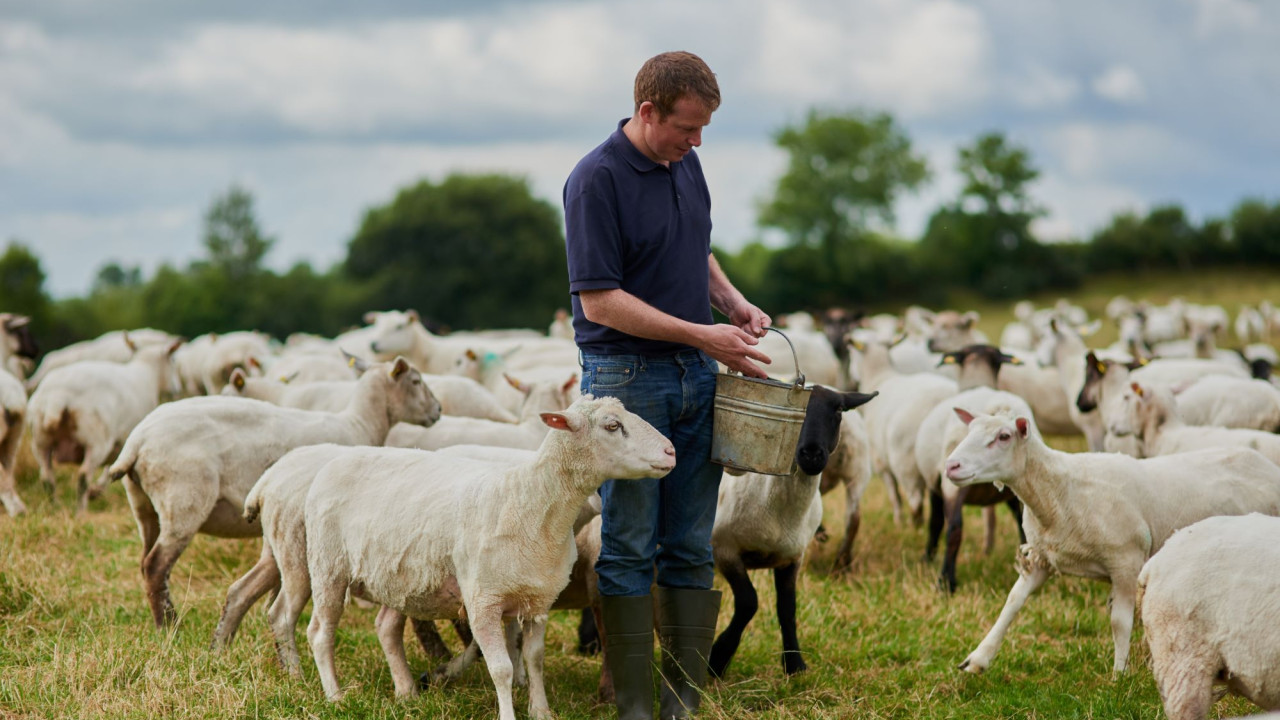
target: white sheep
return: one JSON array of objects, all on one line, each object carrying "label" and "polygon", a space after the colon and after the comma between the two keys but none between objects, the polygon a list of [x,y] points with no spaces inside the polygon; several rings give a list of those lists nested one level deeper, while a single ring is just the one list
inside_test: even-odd
[{"label": "white sheep", "polygon": [[501,422],[471,417],[443,417],[431,427],[425,428],[403,424],[393,427],[386,440],[386,446],[434,450],[464,444],[531,450],[537,449],[549,431],[541,418],[541,413],[560,410],[571,405],[580,385],[575,374],[563,379],[526,384],[510,379],[526,397],[517,423]]},{"label": "white sheep", "polygon": [[27,508],[16,492],[15,462],[25,428],[25,418],[27,410],[27,398],[25,390],[19,379],[0,369],[0,499],[9,515],[16,516],[25,512]]},{"label": "white sheep", "polygon": [[[376,448],[348,453],[328,463],[313,481],[306,502],[306,544],[314,610],[307,634],[326,695],[333,702],[342,697],[333,662],[334,636],[347,588],[396,612],[379,614],[378,632],[398,696],[416,694],[417,685],[404,659],[403,616],[452,618],[464,612],[486,661],[498,695],[501,719],[515,720],[511,692],[513,670],[503,628],[503,617],[517,617],[523,626],[525,665],[529,675],[530,715],[550,718],[542,674],[543,641],[548,610],[568,581],[576,552],[572,526],[583,502],[608,478],[633,479],[664,476],[676,463],[672,445],[658,431],[613,399],[584,397],[566,410],[543,415],[551,432],[532,461],[514,466],[402,449]],[[290,588],[301,579],[284,573],[282,586]]]},{"label": "white sheep", "polygon": [[788,676],[808,669],[800,650],[796,630],[796,580],[803,555],[822,519],[822,504],[818,480],[840,439],[840,429],[845,412],[868,402],[877,394],[843,393],[821,386],[812,387],[795,453],[797,468],[787,477],[748,472],[738,476],[726,473],[721,480],[711,540],[715,564],[732,589],[735,609],[730,622],[712,646],[708,667],[713,676],[722,678],[739,646],[744,630],[758,609],[758,597],[747,571],[755,569],[771,569],[777,591],[777,612],[782,638],[782,664]]},{"label": "white sheep", "polygon": [[860,527],[862,498],[870,482],[872,470],[868,431],[862,415],[857,412],[844,413],[840,428],[840,440],[835,450],[831,454],[820,480],[819,493],[824,496],[837,487],[843,486],[845,495],[844,534],[838,546],[833,565],[833,572],[842,573],[852,571],[853,553],[852,548]]},{"label": "white sheep", "polygon": [[169,345],[180,338],[162,331],[146,328],[124,331],[111,331],[93,339],[75,343],[46,353],[35,371],[25,382],[28,392],[33,391],[48,373],[57,368],[77,362],[89,360],[123,363],[129,361],[133,356],[135,349],[151,345]]},{"label": "white sheep", "polygon": [[221,396],[189,398],[162,405],[147,416],[129,436],[118,460],[110,468],[111,479],[123,479],[143,543],[142,570],[149,602],[158,628],[177,619],[168,593],[168,575],[175,561],[198,532],[223,537],[250,537],[262,534],[258,523],[247,523],[242,516],[244,498],[266,468],[294,447],[328,442],[352,445],[381,445],[396,422],[428,424],[439,418],[439,404],[406,361],[401,358],[392,363],[376,365],[361,378],[358,391],[344,412],[334,413],[284,408],[260,401]]},{"label": "white sheep", "polygon": [[1055,573],[1110,581],[1111,626],[1114,644],[1114,672],[1123,672],[1127,668],[1138,574],[1144,562],[1159,549],[1174,531],[1210,516],[1255,513],[1280,514],[1280,468],[1252,449],[1221,448],[1140,460],[1114,453],[1066,453],[1047,447],[1026,416],[974,415],[958,409],[957,413],[968,425],[968,434],[948,459],[946,476],[960,487],[985,482],[1012,489],[1024,504],[1023,524],[1027,541],[1018,554],[1018,578],[993,628],[959,667],[970,672],[981,672],[989,666],[1008,628],[1030,594]]},{"label": "white sheep", "polygon": [[178,393],[180,388],[170,360],[181,341],[166,345],[152,345],[137,349],[133,359],[125,363],[105,361],[83,361],[55,368],[44,377],[29,399],[27,419],[33,452],[44,485],[52,494],[56,478],[54,464],[61,462],[77,462],[78,510],[85,510],[89,501],[105,488],[105,471],[90,485],[90,476],[113,460],[133,429],[160,404],[162,393]]},{"label": "white sheep", "polygon": [[1246,447],[1257,450],[1273,462],[1280,465],[1280,435],[1260,430],[1189,425],[1182,421],[1177,400],[1170,388],[1132,382],[1122,395],[1121,404],[1123,411],[1109,419],[1108,432],[1118,437],[1133,436],[1137,441],[1138,457],[1153,457],[1214,447]]},{"label": "white sheep", "polygon": [[1189,425],[1201,425],[1234,428],[1248,428],[1273,432],[1280,429],[1280,389],[1265,380],[1247,379],[1222,375],[1205,376],[1187,386],[1178,385],[1171,388],[1175,393],[1180,416]]},{"label": "white sheep", "polygon": [[1154,676],[1169,720],[1205,720],[1214,701],[1214,685],[1225,686],[1227,691],[1244,697],[1266,710],[1280,710],[1280,631],[1275,618],[1280,617],[1280,575],[1270,571],[1280,566],[1280,519],[1256,514],[1208,518],[1177,531],[1144,566],[1138,578],[1142,616]]},{"label": "white sheep", "polygon": [[[262,400],[285,407],[336,412],[345,407],[357,387],[357,379],[313,382],[282,381],[271,378],[251,378],[237,368],[221,393]],[[423,375],[422,379],[440,403],[442,415],[480,418],[505,423],[517,423],[517,417],[502,407],[486,388],[470,378],[452,375]],[[367,363],[357,362],[360,373],[367,369]]]},{"label": "white sheep", "polygon": [[759,340],[758,349],[770,357],[773,362],[766,368],[771,377],[789,382],[794,381],[798,373],[802,373],[808,383],[837,387],[842,385],[840,361],[826,335],[813,328],[812,318],[806,313],[794,314],[808,319],[808,328],[788,326],[785,337],[779,332],[767,334]]}]

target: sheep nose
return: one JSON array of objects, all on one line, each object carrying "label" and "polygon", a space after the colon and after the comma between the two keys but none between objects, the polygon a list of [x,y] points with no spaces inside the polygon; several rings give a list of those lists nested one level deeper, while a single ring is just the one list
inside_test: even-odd
[{"label": "sheep nose", "polygon": [[948,478],[953,479],[958,474],[961,467],[961,462],[953,460],[946,463],[946,474]]},{"label": "sheep nose", "polygon": [[664,454],[670,457],[675,458],[675,451],[673,445],[668,444],[664,449]]}]

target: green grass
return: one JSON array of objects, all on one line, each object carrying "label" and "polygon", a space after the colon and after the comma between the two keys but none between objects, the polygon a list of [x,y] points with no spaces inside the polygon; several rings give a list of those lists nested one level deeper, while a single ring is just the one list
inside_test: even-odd
[{"label": "green grass", "polygon": [[[176,630],[164,633],[153,628],[138,569],[140,543],[121,485],[115,484],[82,518],[74,516],[74,489],[65,474],[53,499],[35,482],[29,455],[20,474],[19,490],[31,509],[25,517],[0,520],[0,719],[14,718],[467,718],[496,716],[496,697],[484,665],[476,665],[455,682],[404,702],[394,700],[389,673],[372,629],[374,611],[350,607],[337,642],[338,672],[349,694],[338,706],[325,701],[301,631],[304,677],[296,682],[279,670],[261,606],[252,609],[229,651],[214,654],[207,647],[228,586],[255,563],[260,543],[199,537],[176,564],[170,584],[181,618]],[[1012,562],[1018,536],[1006,511],[1001,508],[996,548],[990,556],[981,555],[981,515],[971,509],[958,569],[962,587],[950,598],[936,591],[936,567],[921,563],[924,529],[893,524],[882,482],[874,480],[865,498],[855,571],[849,578],[828,573],[842,528],[839,492],[828,496],[825,523],[833,539],[811,549],[799,586],[800,641],[811,670],[791,679],[782,674],[771,577],[755,575],[762,605],[725,680],[709,689],[702,717],[713,718],[1163,718],[1140,628],[1134,633],[1130,672],[1115,679],[1104,583],[1056,577],[1029,600],[988,672],[977,677],[955,669],[988,631],[1016,577]],[[562,719],[612,717],[612,709],[594,701],[601,661],[574,654],[577,614],[556,613],[547,634],[547,688],[552,708]],[[1174,288],[1188,300],[1207,301],[1186,281],[1123,286],[1102,284],[1077,296],[1095,314],[1120,287],[1132,298],[1167,299]],[[1280,279],[1218,275],[1213,294],[1233,312],[1235,303],[1280,296]],[[960,303],[954,307],[984,311],[983,330],[997,338],[1005,305]],[[1230,717],[1257,711],[1246,701],[1230,698],[1215,705],[1213,717]],[[406,644],[415,672],[429,665],[412,638]],[[1079,438],[1049,438],[1060,449],[1083,450]],[[524,718],[528,694],[516,689],[517,712]],[[719,624],[727,623],[732,605],[726,595]],[[454,651],[462,649],[450,629],[441,629]]]},{"label": "green grass", "polygon": [[[175,632],[155,631],[144,597],[137,563],[140,545],[122,488],[117,484],[82,517],[73,515],[74,491],[65,479],[52,501],[26,471],[19,486],[31,513],[15,520],[0,517],[0,668],[0,718],[334,718],[479,717],[496,715],[496,698],[485,668],[477,664],[455,683],[398,703],[373,628],[373,611],[350,607],[337,643],[339,676],[350,693],[337,707],[325,701],[302,636],[305,678],[297,683],[279,671],[263,612],[253,609],[230,650],[218,655],[207,648],[228,585],[255,562],[260,542],[198,538],[177,564],[170,582],[181,619]],[[936,567],[920,563],[924,530],[893,525],[883,485],[877,479],[867,493],[854,574],[838,578],[828,572],[842,528],[840,492],[828,497],[826,522],[833,539],[812,548],[800,584],[800,639],[811,670],[791,679],[782,674],[771,578],[762,572],[755,577],[762,605],[724,682],[710,688],[703,717],[820,718],[1161,718],[1162,714],[1138,631],[1135,635],[1131,672],[1114,679],[1105,585],[1072,578],[1055,578],[1033,597],[1012,628],[990,671],[978,677],[955,668],[988,630],[1016,576],[1011,564],[1017,536],[1007,512],[1001,509],[996,550],[987,558],[980,553],[981,518],[975,509],[966,517],[970,537],[961,550],[959,592],[948,598],[935,589]],[[594,702],[600,660],[574,654],[576,615],[557,612],[548,631],[547,685],[552,707],[561,718],[609,717],[611,709]],[[1224,718],[1252,710],[1243,700],[1225,700],[1215,708]],[[410,640],[410,661],[417,671],[428,666],[423,652]],[[1053,438],[1059,448],[1081,450],[1079,439]],[[517,707],[524,716],[528,696],[517,689]],[[732,607],[726,596],[719,623],[726,623]],[[441,628],[455,651],[461,648],[449,629]]]}]

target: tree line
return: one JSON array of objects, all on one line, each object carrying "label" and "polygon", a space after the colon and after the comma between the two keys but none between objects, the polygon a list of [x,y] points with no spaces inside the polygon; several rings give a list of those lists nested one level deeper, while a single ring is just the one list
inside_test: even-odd
[{"label": "tree line", "polygon": [[[733,254],[716,248],[717,258],[745,295],[772,313],[832,307],[890,309],[909,303],[945,305],[951,292],[962,290],[998,300],[1072,289],[1092,273],[1186,270],[1211,266],[1280,266],[1280,202],[1241,200],[1228,216],[1194,223],[1177,203],[1117,215],[1091,238],[1049,243],[1034,236],[1032,222],[1047,211],[1030,196],[1029,187],[1040,174],[1028,152],[997,132],[984,133],[957,151],[955,167],[964,182],[957,195],[934,210],[920,238],[902,238],[892,231],[896,201],[929,181],[933,171],[888,113],[814,111],[801,123],[780,129],[772,139],[789,154],[789,164],[757,216],[759,227],[781,232],[786,242],[779,248],[754,241]],[[499,174],[453,174],[436,183],[424,180],[402,188],[388,203],[367,210],[341,261],[320,271],[303,262],[280,274],[263,265],[275,239],[262,233],[249,191],[235,185],[212,201],[202,223],[204,257],[183,267],[164,264],[151,276],[113,261],[102,268],[85,296],[55,300],[46,293],[40,259],[20,240],[11,240],[0,260],[0,311],[29,315],[40,344],[49,349],[119,328],[153,327],[185,336],[252,328],[283,338],[296,331],[332,336],[358,323],[367,310],[414,308],[440,330],[494,327],[544,327],[557,309],[569,304],[560,207],[534,197],[525,178]]]}]

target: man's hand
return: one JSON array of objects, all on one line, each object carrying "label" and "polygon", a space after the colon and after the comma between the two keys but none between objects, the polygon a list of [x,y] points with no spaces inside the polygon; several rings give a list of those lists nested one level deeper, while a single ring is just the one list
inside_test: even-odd
[{"label": "man's hand", "polygon": [[[751,360],[771,364],[771,359],[754,346],[758,344],[758,339],[742,328],[726,324],[701,326],[701,341],[697,345],[713,358],[722,364],[749,377],[766,378],[768,374]],[[767,322],[768,318],[756,308],[757,313]]]},{"label": "man's hand", "polygon": [[730,322],[756,338],[763,337],[766,332],[765,328],[771,326],[771,318],[757,307],[747,302],[743,301],[736,306],[729,315]]}]

